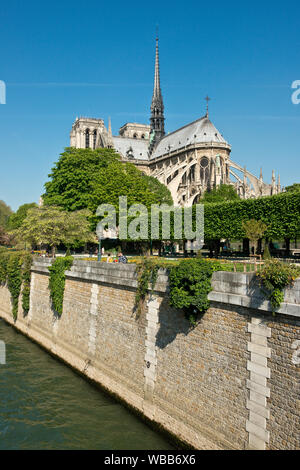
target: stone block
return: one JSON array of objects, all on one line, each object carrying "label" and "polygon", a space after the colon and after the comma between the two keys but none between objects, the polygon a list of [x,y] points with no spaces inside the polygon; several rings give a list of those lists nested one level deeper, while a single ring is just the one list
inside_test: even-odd
[{"label": "stone block", "polygon": [[270,417],[270,410],[266,408],[266,407],[255,402],[247,399],[246,406],[247,409],[254,412],[259,415],[267,419],[271,418]]},{"label": "stone block", "polygon": [[247,361],[247,370],[252,371],[258,375],[260,375],[267,378],[270,378],[270,369],[267,367],[262,366],[258,364],[254,363],[250,361]]},{"label": "stone block", "polygon": [[251,344],[256,344],[258,345],[267,347],[268,345],[268,341],[267,337],[259,335],[252,333],[251,334]]},{"label": "stone block", "polygon": [[266,397],[262,395],[259,393],[255,392],[251,390],[250,391],[250,400],[260,405],[265,407],[267,406],[267,402]]},{"label": "stone block", "polygon": [[259,355],[265,358],[270,358],[271,356],[271,350],[270,348],[255,344],[256,343],[252,343],[252,339],[251,337],[251,342],[248,342],[247,348],[248,350],[249,351],[257,355]]},{"label": "stone block", "polygon": [[247,388],[262,395],[266,397],[270,397],[270,388],[264,386],[251,381],[252,380],[247,380]]},{"label": "stone block", "polygon": [[255,325],[248,323],[248,332],[258,335],[266,337],[271,337],[271,330],[270,328],[265,326],[266,325]]},{"label": "stone block", "polygon": [[254,424],[255,424],[260,427],[266,430],[266,418],[258,414],[253,411],[250,411],[249,414],[249,421]]},{"label": "stone block", "polygon": [[264,367],[267,367],[267,358],[263,357],[263,356],[255,354],[256,353],[251,352],[251,362],[258,364]]},{"label": "stone block", "polygon": [[250,374],[250,380],[253,382],[263,386],[267,386],[267,378],[257,374],[251,371]]},{"label": "stone block", "polygon": [[269,442],[269,432],[253,423],[247,420],[246,423],[246,430],[250,433],[254,435],[260,439],[265,442]]},{"label": "stone block", "polygon": [[250,434],[249,437],[249,447],[250,449],[259,450],[265,450],[266,448],[266,444],[264,440],[252,434]]}]

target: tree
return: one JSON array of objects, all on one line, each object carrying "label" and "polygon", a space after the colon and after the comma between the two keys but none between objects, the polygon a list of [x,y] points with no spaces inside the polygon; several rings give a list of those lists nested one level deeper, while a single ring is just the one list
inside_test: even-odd
[{"label": "tree", "polygon": [[227,185],[223,184],[218,187],[214,188],[210,191],[206,191],[203,197],[201,198],[200,203],[215,203],[227,201],[231,201],[238,200],[240,199],[235,189],[232,185]]},{"label": "tree", "polygon": [[11,234],[7,233],[5,229],[4,228],[0,226],[0,245],[4,245],[8,246],[11,245],[13,238],[13,236]]},{"label": "tree", "polygon": [[5,227],[6,227],[6,225],[10,216],[13,212],[9,206],[2,200],[0,200],[0,226]]},{"label": "tree", "polygon": [[260,220],[251,219],[242,222],[242,226],[246,236],[254,246],[254,253],[256,253],[257,247],[257,243],[260,238],[262,238],[267,229],[267,225],[263,222]]},{"label": "tree", "polygon": [[52,255],[54,258],[56,248],[61,242],[69,246],[79,241],[83,242],[96,241],[95,237],[90,229],[90,225],[87,218],[90,214],[87,210],[83,210],[69,213],[58,207],[52,206],[50,207],[44,206],[40,208],[32,208],[28,210],[27,216],[20,227],[14,231],[18,239],[29,242],[30,244],[43,245],[50,245],[52,249]]},{"label": "tree", "polygon": [[287,192],[276,195],[265,197],[212,204],[205,204],[205,222],[204,226],[205,234],[205,240],[219,239],[223,238],[227,239],[243,239],[245,235],[242,225],[242,221],[253,219],[263,221],[267,226],[265,237],[269,239],[273,239],[282,240],[286,238],[294,239],[300,235],[300,192]]},{"label": "tree", "polygon": [[14,230],[18,229],[26,218],[27,216],[28,210],[35,207],[38,207],[36,203],[32,202],[34,203],[27,203],[20,206],[16,212],[11,215],[10,216],[7,225],[8,230]]},{"label": "tree", "polygon": [[285,188],[287,192],[289,192],[300,191],[300,183],[295,183],[292,185],[288,186]]},{"label": "tree", "polygon": [[[43,196],[44,204],[59,206],[68,212],[88,208],[94,215],[98,206],[103,203],[112,204],[118,213],[119,196],[127,196],[128,206],[134,203],[142,203],[148,208],[153,204],[165,203],[169,204],[173,203],[169,190],[155,179],[144,174],[131,163],[122,162],[119,155],[112,149],[86,149],[66,148],[55,165],[50,175],[50,181],[45,184],[46,191]],[[93,229],[95,227],[97,220],[94,216],[93,221]]]}]

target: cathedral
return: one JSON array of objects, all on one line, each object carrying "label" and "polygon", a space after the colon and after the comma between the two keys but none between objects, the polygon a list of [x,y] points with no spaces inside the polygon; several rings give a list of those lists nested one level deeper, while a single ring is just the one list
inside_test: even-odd
[{"label": "cathedral", "polygon": [[272,173],[272,183],[268,184],[264,182],[261,169],[259,178],[254,175],[230,159],[231,146],[213,124],[209,118],[208,105],[209,97],[206,98],[207,102],[206,115],[166,135],[165,129],[164,106],[160,83],[159,48],[157,37],[156,44],[154,86],[151,106],[150,125],[135,123],[126,123],[121,127],[117,136],[112,135],[110,118],[106,129],[103,119],[80,117],[75,120],[70,135],[70,146],[78,148],[114,148],[120,155],[123,161],[131,162],[142,171],[149,175],[156,177],[159,181],[167,186],[170,191],[176,206],[189,206],[199,201],[204,192],[223,184],[233,185],[240,197],[245,199],[276,194],[281,192],[280,176],[276,182],[274,169]]}]

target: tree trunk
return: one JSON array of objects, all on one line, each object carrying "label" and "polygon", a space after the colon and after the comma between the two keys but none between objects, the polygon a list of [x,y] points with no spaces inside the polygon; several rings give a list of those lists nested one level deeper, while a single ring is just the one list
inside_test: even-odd
[{"label": "tree trunk", "polygon": [[214,250],[215,256],[217,259],[220,253],[220,239],[216,240],[214,242]]},{"label": "tree trunk", "polygon": [[56,246],[53,245],[51,248],[52,258],[54,259],[56,256]]},{"label": "tree trunk", "polygon": [[250,242],[248,238],[244,238],[243,241],[243,253],[247,256],[249,256],[250,252]]},{"label": "tree trunk", "polygon": [[258,241],[257,250],[257,254],[261,254],[262,252],[262,239],[261,237]]},{"label": "tree trunk", "polygon": [[285,254],[288,258],[290,254],[290,239],[288,238],[283,239],[285,240],[286,247],[285,252]]},{"label": "tree trunk", "polygon": [[187,245],[186,247],[187,241],[185,238],[183,241],[183,243],[184,257],[186,258],[188,254],[187,249]]}]

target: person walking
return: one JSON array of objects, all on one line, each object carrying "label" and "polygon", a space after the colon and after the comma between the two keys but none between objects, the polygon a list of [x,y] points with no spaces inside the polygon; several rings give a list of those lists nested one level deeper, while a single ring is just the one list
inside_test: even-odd
[{"label": "person walking", "polygon": [[122,252],[119,252],[118,255],[118,262],[121,263],[125,263],[123,264],[127,263],[127,259],[126,256],[123,255]]}]

